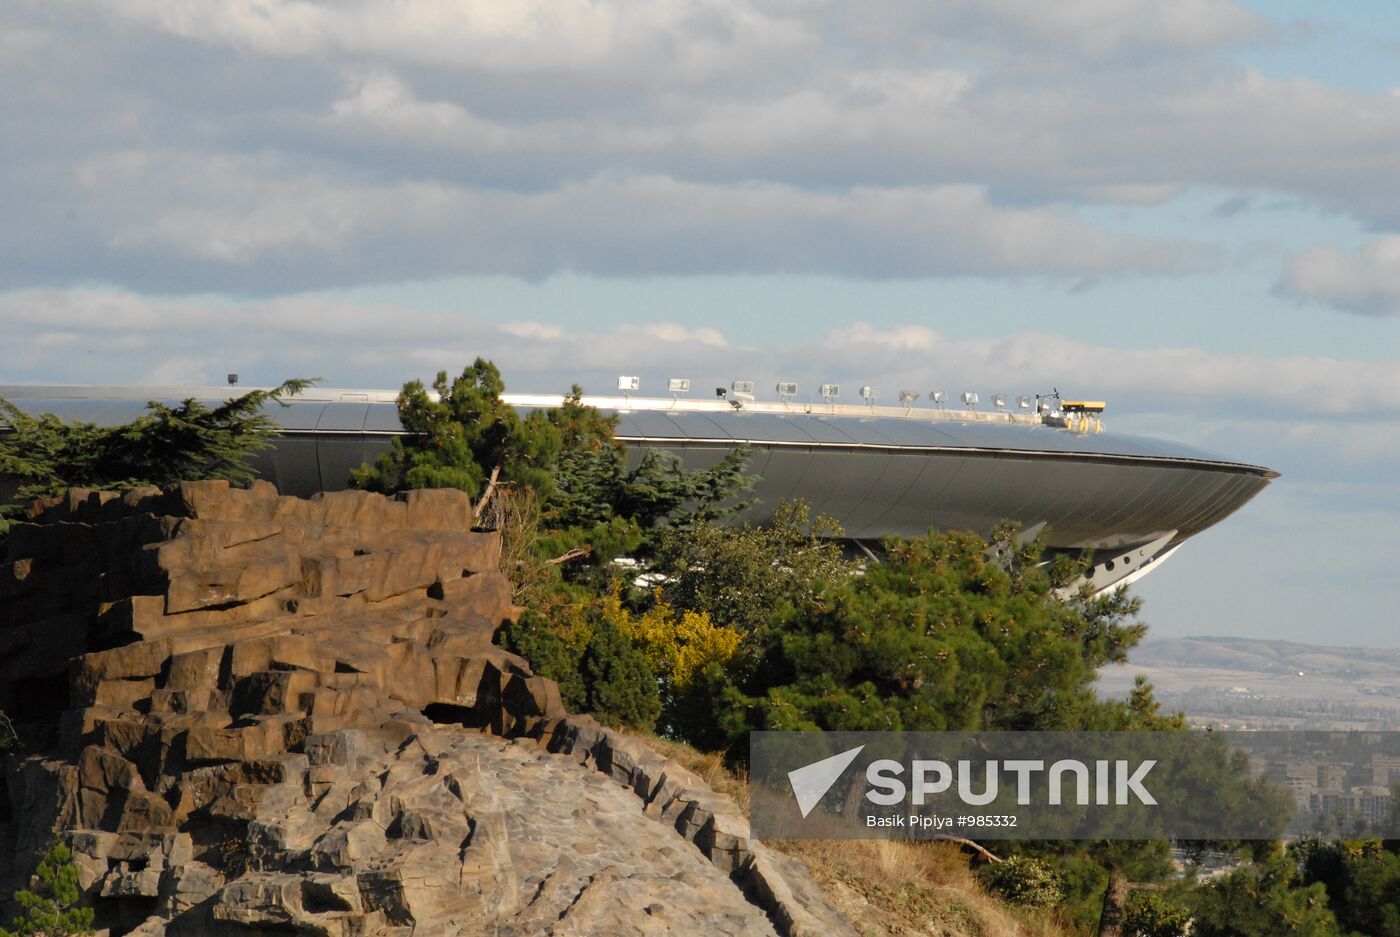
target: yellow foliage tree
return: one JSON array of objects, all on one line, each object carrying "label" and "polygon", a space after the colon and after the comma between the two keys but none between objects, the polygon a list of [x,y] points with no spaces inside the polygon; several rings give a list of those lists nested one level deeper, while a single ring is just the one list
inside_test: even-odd
[{"label": "yellow foliage tree", "polygon": [[572,606],[555,627],[555,633],[567,644],[581,651],[589,642],[600,621],[606,621],[632,640],[641,651],[648,667],[671,689],[681,692],[689,688],[697,673],[712,663],[727,665],[739,651],[741,636],[737,630],[716,624],[707,613],[684,610],[678,612],[656,592],[654,605],[638,616],[623,605],[620,582],[614,579],[607,594]]}]

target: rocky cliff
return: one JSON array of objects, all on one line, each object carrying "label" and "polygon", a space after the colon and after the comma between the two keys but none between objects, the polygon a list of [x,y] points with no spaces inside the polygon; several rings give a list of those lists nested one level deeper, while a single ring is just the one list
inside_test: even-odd
[{"label": "rocky cliff", "polygon": [[853,934],[798,865],[751,840],[742,813],[680,765],[561,707],[557,687],[491,641],[513,611],[496,533],[471,530],[471,504],[459,491],[416,491],[395,500],[357,491],[281,498],[271,486],[204,482],[115,493],[78,491],[40,505],[9,536],[0,568],[0,706],[24,724],[30,753],[8,756],[0,791],[0,894],[22,883],[39,851],[56,837],[71,845],[100,926],[114,934],[803,934]]}]

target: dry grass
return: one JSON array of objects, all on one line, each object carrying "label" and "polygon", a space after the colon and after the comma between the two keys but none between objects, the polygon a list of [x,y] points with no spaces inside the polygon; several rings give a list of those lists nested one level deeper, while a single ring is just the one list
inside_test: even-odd
[{"label": "dry grass", "polygon": [[853,841],[787,841],[768,844],[804,861],[817,883],[865,937],[1067,937],[1068,933],[1049,916],[1016,910],[984,893],[963,851],[952,842]]},{"label": "dry grass", "polygon": [[[819,886],[865,937],[1067,937],[1072,932],[1060,926],[1051,915],[1016,910],[988,895],[978,881],[967,854],[953,842],[852,841],[780,841],[767,844],[805,863]],[[732,798],[746,813],[748,808],[748,777],[727,768],[721,754],[701,752],[685,744],[642,733],[634,733],[659,753],[695,772],[716,791]]]}]

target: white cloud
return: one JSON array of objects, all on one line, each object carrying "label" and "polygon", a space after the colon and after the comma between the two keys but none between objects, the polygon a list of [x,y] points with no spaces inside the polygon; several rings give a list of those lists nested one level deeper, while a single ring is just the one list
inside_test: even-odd
[{"label": "white cloud", "polygon": [[1378,239],[1354,252],[1346,252],[1329,245],[1316,246],[1290,259],[1280,286],[1282,291],[1297,298],[1320,302],[1358,313],[1381,316],[1400,316],[1400,236],[1392,235]]},{"label": "white cloud", "polygon": [[751,4],[673,1],[649,3],[595,2],[588,0],[524,0],[507,4],[420,0],[408,4],[391,0],[358,0],[333,5],[303,0],[199,0],[95,0],[108,14],[159,28],[175,36],[273,56],[361,56],[443,67],[475,66],[512,73],[540,67],[576,69],[646,54],[671,58],[674,68],[714,70],[734,64],[737,57],[806,43],[807,33],[798,20],[771,16]]},{"label": "white cloud", "polygon": [[[1400,195],[1391,182],[1400,154],[1400,99],[1248,71],[1230,58],[1241,43],[1267,40],[1271,26],[1226,0],[892,3],[878,14],[830,0],[788,5],[735,0],[481,4],[284,0],[76,1],[55,7],[12,6],[0,11],[0,30],[16,53],[0,57],[0,121],[27,129],[0,156],[0,192],[11,221],[0,234],[0,284],[108,282],[165,290],[282,291],[487,271],[534,277],[565,269],[615,276],[693,272],[813,271],[862,277],[1038,275],[1076,279],[1128,274],[1198,272],[1219,250],[1122,238],[1083,217],[1084,203],[1131,205],[1144,212],[1202,184],[1238,192],[1267,191],[1400,226]],[[151,63],[179,62],[175,75]]]},{"label": "white cloud", "polygon": [[725,348],[728,344],[722,333],[717,329],[706,327],[697,327],[689,328],[676,323],[661,322],[648,324],[634,330],[645,336],[669,343],[695,343],[716,348]]},{"label": "white cloud", "polygon": [[168,280],[161,259],[176,258],[193,280],[241,293],[461,273],[541,277],[572,270],[615,276],[735,272],[822,272],[898,277],[958,274],[1029,276],[1110,276],[1132,273],[1177,273],[1210,267],[1213,253],[1192,244],[1101,232],[1063,209],[997,206],[976,186],[862,187],[834,193],[775,183],[724,184],[682,181],[668,176],[603,174],[534,191],[460,186],[439,181],[338,179],[267,156],[225,156],[200,160],[176,153],[120,153],[85,162],[81,172],[87,202],[85,226],[128,270]]},{"label": "white cloud", "polygon": [[565,337],[565,331],[558,326],[526,321],[527,322],[512,322],[503,324],[499,327],[505,333],[527,339],[550,341],[561,339]]},{"label": "white cloud", "polygon": [[924,326],[908,325],[880,329],[864,321],[831,331],[821,343],[824,348],[839,351],[856,350],[868,354],[871,348],[878,349],[884,352],[933,351],[942,340],[938,333]]},{"label": "white cloud", "polygon": [[1267,25],[1255,14],[1239,4],[1217,0],[1177,0],[1168,4],[1151,0],[1065,0],[1055,3],[1040,3],[1033,0],[968,0],[943,6],[953,15],[968,16],[985,24],[982,28],[1006,31],[1062,49],[1067,48],[1087,57],[1103,58],[1163,47],[1200,48],[1260,38],[1269,32]]}]

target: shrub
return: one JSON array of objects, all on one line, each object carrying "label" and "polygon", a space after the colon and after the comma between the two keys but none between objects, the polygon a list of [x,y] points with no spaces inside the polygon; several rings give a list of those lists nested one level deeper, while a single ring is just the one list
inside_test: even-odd
[{"label": "shrub", "polygon": [[981,870],[980,877],[983,884],[990,892],[1011,903],[1034,908],[1049,908],[1059,903],[1063,896],[1063,887],[1059,877],[1045,862],[1029,856],[1017,855],[1002,862],[989,864]]},{"label": "shrub", "polygon": [[627,636],[610,621],[605,619],[600,622],[580,660],[580,669],[587,687],[587,709],[601,721],[608,724],[647,728],[654,726],[661,710],[660,692],[656,679],[640,651]]},{"label": "shrub", "polygon": [[1130,937],[1183,937],[1191,931],[1191,912],[1158,893],[1138,891],[1130,894],[1126,904],[1124,919],[1124,933]]},{"label": "shrub", "polygon": [[[612,580],[606,593],[555,606],[548,615],[532,610],[504,631],[504,641],[511,649],[530,660],[535,671],[559,682],[562,700],[570,709],[591,711],[600,718],[651,729],[662,710],[673,714],[682,700],[697,692],[711,668],[727,665],[739,650],[741,637],[737,631],[716,625],[707,614],[687,610],[678,612],[657,595],[648,609],[638,613],[627,608],[622,599],[620,582]],[[639,665],[646,670],[648,687],[638,696],[618,683],[633,679]]]}]

